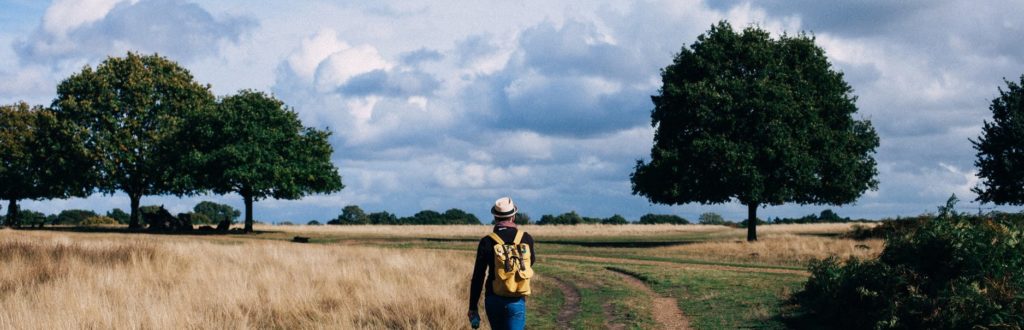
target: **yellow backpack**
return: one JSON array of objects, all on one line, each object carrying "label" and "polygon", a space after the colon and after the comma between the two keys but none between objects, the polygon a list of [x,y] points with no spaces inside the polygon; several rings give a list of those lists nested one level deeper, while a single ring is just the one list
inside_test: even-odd
[{"label": "yellow backpack", "polygon": [[494,249],[495,262],[494,267],[495,276],[492,284],[493,292],[497,295],[507,297],[522,297],[530,295],[530,279],[533,275],[532,264],[532,255],[529,245],[520,243],[524,233],[518,230],[512,244],[506,244],[495,232],[488,235],[496,242]]}]

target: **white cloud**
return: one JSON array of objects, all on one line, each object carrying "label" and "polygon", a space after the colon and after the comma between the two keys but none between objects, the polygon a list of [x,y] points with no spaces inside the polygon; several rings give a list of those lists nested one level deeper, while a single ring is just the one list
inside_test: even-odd
[{"label": "white cloud", "polygon": [[[115,5],[126,0],[57,0],[47,9],[42,21],[42,26],[45,31],[60,37],[65,37],[69,31],[86,24],[98,21],[108,14]],[[137,0],[133,0],[131,3],[137,2]]]},{"label": "white cloud", "polygon": [[288,56],[287,62],[292,70],[300,77],[312,82],[315,73],[323,60],[335,53],[351,48],[351,46],[338,38],[337,32],[331,29],[323,29],[311,36],[303,39],[298,49]]},{"label": "white cloud", "polygon": [[106,0],[68,1],[56,1],[47,9],[40,25],[31,34],[15,40],[13,47],[21,64],[33,63],[47,66],[62,74],[72,70],[76,70],[86,63],[94,64],[108,56],[121,56],[128,51],[147,53],[159,53],[176,61],[184,62],[217,53],[222,45],[236,42],[256,25],[251,19],[226,15],[215,17],[197,4],[177,0],[115,1]]}]

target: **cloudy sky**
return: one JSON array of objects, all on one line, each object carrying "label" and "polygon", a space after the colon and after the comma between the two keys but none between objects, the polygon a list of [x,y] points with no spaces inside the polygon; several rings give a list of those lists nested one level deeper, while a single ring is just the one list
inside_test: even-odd
[{"label": "cloudy sky", "polygon": [[[671,63],[673,55],[719,20],[727,19],[736,27],[758,25],[774,33],[812,31],[835,67],[844,72],[858,97],[859,117],[873,121],[882,141],[877,153],[880,186],[851,205],[835,208],[841,215],[873,218],[930,212],[953,192],[966,202],[976,197],[969,191],[977,182],[969,138],[976,137],[1004,78],[1018,80],[1024,67],[1024,1],[853,0],[849,1],[571,1],[275,1],[93,0],[69,1],[1,0],[0,5],[0,103],[50,104],[58,82],[84,67],[130,51],[162,54],[188,68],[199,82],[211,84],[217,96],[248,88],[269,91],[295,109],[306,125],[333,130],[334,160],[348,188],[337,194],[312,196],[298,201],[261,201],[256,204],[256,219],[301,221],[333,219],[345,204],[358,204],[368,211],[386,210],[405,217],[425,208],[441,211],[457,207],[484,217],[492,200],[510,194],[524,211],[536,217],[574,210],[583,215],[606,217],[617,213],[633,220],[646,213],[674,213],[694,220],[701,212],[716,211],[733,220],[745,217],[745,208],[737,204],[662,206],[630,194],[629,175],[636,160],[648,157],[654,130],[650,127],[650,97],[660,86],[659,69]],[[121,194],[68,200],[27,202],[25,207],[50,213],[71,207],[104,211],[128,206],[127,196]],[[186,197],[146,196],[142,204],[161,204],[182,213],[202,199],[242,206],[238,195]],[[797,216],[817,212],[829,206],[783,205],[760,210],[762,216]],[[962,208],[978,210],[978,204],[962,203]]]}]

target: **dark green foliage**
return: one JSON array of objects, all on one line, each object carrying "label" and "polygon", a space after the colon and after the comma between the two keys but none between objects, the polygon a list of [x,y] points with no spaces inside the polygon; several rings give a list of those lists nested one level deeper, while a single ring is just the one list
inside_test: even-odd
[{"label": "dark green foliage", "polygon": [[182,178],[188,178],[189,170],[175,165],[190,147],[179,134],[188,112],[207,108],[215,101],[209,87],[196,83],[188,71],[169,59],[156,55],[141,55],[129,52],[126,57],[109,57],[93,70],[88,66],[64,80],[57,87],[57,96],[51,107],[59,119],[69,121],[86,130],[82,145],[95,154],[93,167],[98,179],[98,187],[101,192],[110,193],[120,190],[128,194],[131,201],[131,228],[139,227],[138,205],[141,196],[170,193],[193,192],[197,187],[178,185]]},{"label": "dark green foliage", "polygon": [[454,224],[481,224],[478,218],[474,215],[466,212],[460,209],[453,208],[446,211],[443,215],[447,222]]},{"label": "dark green foliage", "polygon": [[25,101],[14,104],[0,106],[0,200],[8,201],[7,216],[3,225],[15,227],[20,225],[18,201],[26,199],[40,200],[44,199],[88,196],[92,191],[93,180],[89,155],[81,143],[84,132],[78,127],[57,118],[53,111],[39,106],[30,107]]},{"label": "dark green foliage", "polygon": [[392,225],[399,224],[399,220],[397,216],[385,211],[369,213],[367,216],[371,224],[382,225]]},{"label": "dark green foliage", "polygon": [[[748,219],[754,219],[758,206],[788,203],[811,204],[843,204],[852,202],[866,190],[876,188],[876,163],[872,155],[880,142],[869,121],[852,119],[857,109],[851,87],[843,80],[843,74],[832,68],[822,48],[817,46],[813,37],[802,34],[774,39],[764,29],[749,27],[738,33],[724,20],[713,26],[690,47],[683,47],[671,65],[662,70],[662,88],[653,97],[652,126],[656,129],[650,162],[638,161],[631,176],[633,192],[655,203],[674,205],[696,202],[716,204],[735,200],[748,206]],[[756,228],[748,230],[748,240],[756,240]]]},{"label": "dark green foliage", "polygon": [[801,292],[793,297],[809,321],[831,328],[850,329],[887,328],[898,329],[959,329],[982,328],[1021,329],[1024,324],[1024,215],[996,213],[982,216],[971,216],[949,212],[905,228],[904,232],[893,232],[880,256],[874,260],[849,260],[844,264],[834,258],[813,262],[810,268],[812,275]]},{"label": "dark green foliage", "polygon": [[638,224],[689,224],[689,221],[687,219],[680,217],[676,215],[666,214],[644,214],[639,220]]},{"label": "dark green foliage", "polygon": [[879,238],[883,239],[905,234],[915,229],[924,223],[931,220],[933,216],[929,215],[924,215],[916,217],[900,218],[889,220],[882,220],[879,225],[871,227],[858,225],[854,225],[850,233],[846,234],[846,237],[861,240],[871,238]]},{"label": "dark green foliage", "polygon": [[59,213],[56,218],[55,222],[52,224],[76,225],[88,218],[98,216],[98,214],[90,210],[70,209],[72,210],[65,210]]},{"label": "dark green foliage", "polygon": [[[209,222],[215,224],[226,219],[230,220],[231,223],[236,223],[238,218],[241,214],[240,210],[235,209],[231,206],[226,204],[221,204],[208,201],[202,201],[193,207],[193,212],[196,214],[202,214]],[[199,223],[194,218],[192,223]]]},{"label": "dark green foliage", "polygon": [[975,162],[980,180],[980,185],[971,189],[978,194],[977,200],[986,203],[1018,205],[1024,204],[1024,86],[1024,74],[1018,83],[1006,80],[1007,90],[999,89],[1000,96],[993,100],[989,108],[993,115],[992,122],[985,121],[981,136],[971,141],[977,153]]},{"label": "dark green foliage", "polygon": [[528,214],[523,212],[517,212],[515,218],[514,222],[517,224],[525,225],[532,224],[532,221]]},{"label": "dark green foliage", "polygon": [[704,225],[724,225],[726,222],[722,216],[716,213],[712,212],[705,212],[700,215],[698,219],[698,223]]},{"label": "dark green foliage", "polygon": [[312,226],[318,226],[322,224],[318,221],[316,220],[312,220],[308,222],[307,221],[307,225]]},{"label": "dark green foliage", "polygon": [[220,222],[215,221],[211,218],[205,214],[192,212],[187,214],[190,216],[191,223],[195,225],[212,224],[217,224]]},{"label": "dark green foliage", "polygon": [[344,187],[337,169],[331,160],[333,148],[328,141],[331,132],[302,126],[296,112],[274,97],[258,91],[243,90],[234,95],[223,97],[215,108],[192,112],[182,138],[191,152],[181,161],[185,167],[193,170],[190,176],[183,176],[177,185],[184,187],[195,186],[210,190],[217,194],[236,193],[241,195],[245,203],[245,232],[252,232],[252,203],[264,198],[297,199],[312,193],[329,193],[339,191]]},{"label": "dark green foliage", "polygon": [[601,224],[610,225],[624,225],[629,223],[625,218],[620,215],[616,214],[614,214],[614,215],[608,218],[601,220]]},{"label": "dark green foliage", "polygon": [[144,205],[146,206],[141,206],[139,207],[139,211],[143,214],[155,214],[159,213],[159,212],[162,207],[162,205]]},{"label": "dark green foliage", "polygon": [[[737,224],[737,227],[742,228],[747,228],[748,226],[749,220],[743,220]],[[765,220],[758,217],[757,220],[756,224],[759,225],[764,225],[769,223],[765,221]]]},{"label": "dark green foliage", "polygon": [[539,225],[568,225],[585,224],[600,223],[601,219],[596,218],[584,217],[581,216],[574,211],[571,211],[557,216],[549,215],[543,215],[537,223]]},{"label": "dark green foliage", "polygon": [[130,216],[131,215],[119,208],[115,208],[105,214],[106,216],[111,218],[121,224],[128,224],[130,221]]},{"label": "dark green foliage", "polygon": [[370,223],[370,219],[360,207],[356,205],[346,205],[343,209],[341,214],[335,219],[328,222],[328,224],[349,225],[355,225],[368,224]]},{"label": "dark green foliage", "polygon": [[21,222],[22,224],[31,225],[37,225],[45,223],[52,223],[57,220],[55,215],[47,215],[41,212],[25,209],[19,211]]},{"label": "dark green foliage", "polygon": [[479,220],[475,215],[469,214],[459,209],[451,209],[442,214],[432,210],[424,210],[417,213],[411,217],[405,217],[397,220],[399,224],[408,225],[438,225],[461,224],[473,224],[477,225],[481,224]]}]

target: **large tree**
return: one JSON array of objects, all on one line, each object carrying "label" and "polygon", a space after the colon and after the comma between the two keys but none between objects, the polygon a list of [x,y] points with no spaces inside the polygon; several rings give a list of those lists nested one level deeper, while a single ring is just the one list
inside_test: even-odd
[{"label": "large tree", "polygon": [[188,141],[194,141],[189,159],[191,163],[188,167],[196,170],[197,185],[219,194],[238,193],[245,201],[245,232],[251,232],[253,223],[253,201],[266,198],[285,199],[297,199],[311,193],[328,193],[338,191],[344,187],[337,169],[331,161],[333,149],[327,140],[331,132],[303,126],[296,113],[285,105],[282,101],[258,91],[243,90],[236,94],[222,98],[216,107],[208,111],[199,112],[189,120]]},{"label": "large tree", "polygon": [[58,121],[51,111],[41,106],[32,107],[24,102],[0,106],[0,199],[8,201],[7,215],[4,225],[14,227],[20,225],[18,201],[26,199],[44,199],[88,196],[92,190],[91,162],[88,154],[81,144],[82,131],[66,122]]},{"label": "large tree", "polygon": [[184,114],[211,106],[215,102],[209,86],[197,83],[188,71],[174,62],[158,55],[143,55],[128,53],[126,57],[109,57],[94,69],[88,66],[64,80],[57,86],[57,96],[52,106],[58,117],[74,122],[89,131],[83,145],[98,154],[95,168],[99,179],[98,189],[109,195],[120,189],[130,197],[131,207],[129,228],[140,227],[139,203],[142,196],[168,193],[187,190],[192,187],[173,187],[178,177],[188,173],[187,169],[171,166],[184,151],[176,149]]},{"label": "large tree", "polygon": [[757,209],[761,206],[787,203],[839,205],[852,202],[868,189],[876,189],[876,163],[872,156],[879,140],[869,121],[852,118],[857,109],[851,87],[844,81],[842,73],[832,68],[823,50],[815,44],[814,38],[803,34],[773,38],[761,28],[749,27],[738,33],[725,21],[715,25],[688,48],[684,47],[669,66],[662,70],[662,87],[652,99],[654,106],[651,116],[655,133],[650,162],[638,161],[631,176],[633,193],[647,198],[652,202],[672,205],[690,203],[715,204],[736,200],[748,207],[748,240],[756,240]]},{"label": "large tree", "polygon": [[1024,205],[1024,87],[1024,75],[1022,75],[1019,84],[1012,81],[1006,81],[1007,89],[999,89],[1000,95],[992,101],[989,107],[993,115],[992,121],[984,123],[981,136],[971,141],[978,154],[974,165],[978,167],[978,176],[981,180],[980,185],[971,189],[978,194],[977,200],[986,203]]}]

